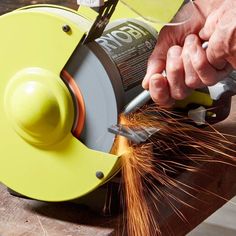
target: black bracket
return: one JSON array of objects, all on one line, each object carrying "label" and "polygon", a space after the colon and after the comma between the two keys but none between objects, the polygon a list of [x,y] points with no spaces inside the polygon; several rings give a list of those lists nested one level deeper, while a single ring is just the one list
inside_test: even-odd
[{"label": "black bracket", "polygon": [[93,41],[98,38],[103,34],[105,28],[109,22],[110,19],[115,10],[117,4],[119,0],[107,0],[104,4],[103,6],[95,8],[91,8],[94,9],[97,13],[98,11],[98,15],[94,23],[88,33],[83,43],[85,44],[89,42]]}]

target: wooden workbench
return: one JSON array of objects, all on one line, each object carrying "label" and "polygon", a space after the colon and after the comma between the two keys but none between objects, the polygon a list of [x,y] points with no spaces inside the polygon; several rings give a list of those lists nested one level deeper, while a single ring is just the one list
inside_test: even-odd
[{"label": "wooden workbench", "polygon": [[[11,196],[3,185],[0,185],[0,236],[40,236],[45,235],[54,236],[103,236],[112,235],[119,231],[117,217],[104,217],[85,208],[73,203],[47,203]],[[188,179],[189,183],[194,183],[209,191],[208,193],[204,192],[193,192],[196,198],[192,198],[188,196],[181,196],[181,198],[197,209],[192,209],[188,207],[181,206],[180,208],[188,221],[187,223],[178,218],[172,211],[164,206],[160,205],[160,216],[162,217],[157,219],[160,223],[164,235],[184,235],[205,219],[224,204],[226,201],[221,198],[217,197],[209,192],[213,192],[229,200],[236,195],[236,172],[235,167],[221,164],[205,164],[205,168],[207,175],[195,175],[187,172],[178,177],[180,181]],[[19,7],[32,3],[50,3],[68,6],[76,9],[76,0],[51,0],[39,1],[21,0],[17,1],[13,0],[1,0],[0,7],[0,13],[4,13]],[[229,118],[217,127],[227,133],[234,133],[236,130],[236,99],[233,104],[233,110]]]}]

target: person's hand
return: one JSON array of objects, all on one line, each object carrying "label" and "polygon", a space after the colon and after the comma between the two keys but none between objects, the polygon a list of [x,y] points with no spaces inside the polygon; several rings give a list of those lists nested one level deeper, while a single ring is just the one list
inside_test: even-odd
[{"label": "person's hand", "polygon": [[206,40],[210,42],[207,51],[207,58],[210,63],[216,68],[220,70],[226,67],[228,63],[232,65],[232,67],[236,68],[236,1],[232,0],[225,0],[221,7],[210,14],[207,19],[205,25],[199,34],[202,40]]},{"label": "person's hand", "polygon": [[[161,31],[158,38],[157,44],[152,55],[149,60],[148,64],[147,73],[143,82],[143,86],[145,89],[149,89],[153,100],[162,106],[171,106],[174,102],[175,99],[180,100],[186,97],[191,91],[191,89],[199,88],[208,85],[212,85],[227,73],[223,70],[220,74],[215,68],[211,66],[207,59],[205,51],[201,48],[201,41],[197,35],[204,25],[207,17],[212,11],[220,6],[224,0],[215,0],[211,1],[201,0],[196,0],[195,5],[194,12],[191,12],[192,16],[190,20],[181,25],[164,27]],[[190,13],[188,12],[193,9],[189,3],[177,14],[177,18]],[[167,77],[166,78],[161,74],[165,69]]]}]

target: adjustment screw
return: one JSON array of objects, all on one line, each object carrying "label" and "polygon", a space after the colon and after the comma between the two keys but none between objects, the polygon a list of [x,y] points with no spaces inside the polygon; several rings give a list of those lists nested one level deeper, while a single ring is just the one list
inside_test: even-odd
[{"label": "adjustment screw", "polygon": [[103,179],[104,177],[104,173],[100,171],[97,171],[96,173],[96,177],[99,179]]},{"label": "adjustment screw", "polygon": [[62,29],[64,32],[68,32],[72,30],[71,29],[69,25],[64,25],[63,24]]}]

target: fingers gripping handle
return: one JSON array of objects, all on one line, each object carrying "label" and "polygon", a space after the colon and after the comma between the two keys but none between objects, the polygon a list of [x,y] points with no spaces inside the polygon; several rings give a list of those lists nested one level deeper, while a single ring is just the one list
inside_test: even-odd
[{"label": "fingers gripping handle", "polygon": [[[144,90],[144,91],[131,101],[124,109],[123,114],[127,115],[138,110],[141,107],[147,103],[151,98],[150,92],[146,90]],[[208,45],[208,42],[204,42],[202,45],[203,50],[204,49],[207,49]],[[166,77],[166,73],[167,72],[163,71],[162,75]]]}]

